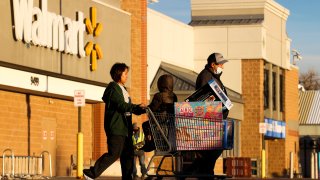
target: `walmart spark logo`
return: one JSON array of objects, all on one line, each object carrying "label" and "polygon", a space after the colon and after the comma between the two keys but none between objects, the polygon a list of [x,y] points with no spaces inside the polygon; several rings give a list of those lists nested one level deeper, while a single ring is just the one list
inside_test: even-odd
[{"label": "walmart spark logo", "polygon": [[[91,55],[90,60],[90,67],[91,71],[95,71],[97,68],[97,59],[102,59],[103,57],[103,53],[99,44],[95,44],[91,41],[90,41],[86,44],[85,48],[86,56],[87,56]],[[89,34],[91,34],[95,37],[99,36],[103,29],[102,24],[98,23],[97,22],[97,11],[95,7],[91,7],[90,10],[90,19],[86,18],[85,21],[86,28]]]}]

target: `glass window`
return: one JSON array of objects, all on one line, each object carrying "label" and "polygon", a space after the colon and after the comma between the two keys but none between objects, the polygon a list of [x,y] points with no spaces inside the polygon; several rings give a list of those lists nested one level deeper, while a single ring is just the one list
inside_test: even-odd
[{"label": "glass window", "polygon": [[269,70],[266,70],[265,68],[264,73],[264,109],[268,109],[269,103],[269,87],[268,89],[269,83],[269,77],[268,79]]},{"label": "glass window", "polygon": [[183,86],[183,81],[179,79],[176,79],[176,81],[174,85],[174,89],[177,90],[175,89],[180,90],[181,90],[182,84]]},{"label": "glass window", "polygon": [[281,73],[280,78],[280,112],[283,112],[284,108],[284,77]]},{"label": "glass window", "polygon": [[272,72],[272,98],[273,110],[276,110],[277,105],[276,100],[276,94],[277,96],[276,89],[277,84],[276,81],[276,72]]}]

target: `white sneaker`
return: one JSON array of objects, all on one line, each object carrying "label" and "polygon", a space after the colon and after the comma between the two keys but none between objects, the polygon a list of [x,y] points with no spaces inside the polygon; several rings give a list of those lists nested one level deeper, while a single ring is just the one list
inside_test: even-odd
[{"label": "white sneaker", "polygon": [[84,172],[83,175],[85,179],[86,180],[94,180],[94,179],[86,175],[85,174]]}]

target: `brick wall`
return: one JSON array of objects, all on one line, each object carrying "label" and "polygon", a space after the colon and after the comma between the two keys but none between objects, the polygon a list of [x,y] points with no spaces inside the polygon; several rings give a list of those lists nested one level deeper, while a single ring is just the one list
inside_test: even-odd
[{"label": "brick wall", "polygon": [[285,140],[281,139],[277,140],[267,140],[266,143],[268,144],[267,147],[267,169],[266,173],[267,177],[281,177],[285,175],[285,151]]},{"label": "brick wall", "polygon": [[[27,108],[26,101],[26,96],[23,94],[13,93],[0,90],[0,148],[0,152],[7,148],[13,149],[15,154],[21,154],[28,155],[28,140],[27,136],[28,128],[28,123],[26,115]],[[2,169],[2,165],[0,168]]]},{"label": "brick wall", "polygon": [[[148,105],[147,98],[147,0],[121,0],[121,8],[126,11],[131,13],[131,88],[129,93],[132,98],[133,103],[139,104],[142,103]],[[147,119],[146,115],[139,116],[133,115],[133,122],[137,122],[139,127]],[[151,158],[147,153],[146,158],[147,159]]]},{"label": "brick wall", "polygon": [[298,160],[299,162],[298,155],[299,146],[298,123],[298,87],[297,89],[298,81],[298,70],[293,68],[292,70],[285,70],[284,77],[285,77],[284,86],[284,105],[283,120],[287,122],[286,129],[286,138],[283,140],[273,140],[268,141],[268,177],[283,176],[287,176],[289,172],[290,162],[290,152],[294,152],[294,167],[297,171],[298,167]]},{"label": "brick wall", "polygon": [[[126,11],[131,13],[131,65],[130,69],[131,73],[131,87],[129,91],[133,103],[138,104],[142,103],[147,104],[147,55],[147,40],[146,42],[147,34],[146,24],[147,18],[147,7],[146,0],[122,0],[121,3],[121,8]],[[98,159],[101,155],[107,151],[106,138],[104,130],[104,103],[93,105],[94,115],[94,145],[93,158],[94,160]],[[133,121],[138,122],[141,127],[141,122],[146,119],[145,115],[141,116],[137,116],[133,115]]]},{"label": "brick wall", "polygon": [[259,122],[262,122],[264,118],[263,99],[263,72],[264,60],[242,60],[242,88],[244,104],[244,119],[241,123],[241,157],[261,158],[262,138],[259,132]]},{"label": "brick wall", "polygon": [[[56,160],[57,168],[56,166],[57,175],[60,176],[67,175],[67,170],[70,165],[70,158],[71,154],[77,154],[77,143],[78,121],[78,109],[74,105],[73,101],[69,101],[32,96],[31,98],[31,103],[32,113],[31,117],[33,123],[31,125],[32,128],[39,128],[37,120],[41,119],[45,119],[50,118],[56,119],[56,137],[57,145]],[[84,164],[89,164],[92,157],[92,105],[86,104],[86,106],[82,108],[82,116],[81,114],[83,139]],[[39,137],[39,133],[34,131],[35,137],[33,141],[36,142]],[[41,150],[41,146],[39,147],[33,147],[35,152]]]},{"label": "brick wall", "polygon": [[[284,120],[287,124],[286,133],[286,138],[283,140],[278,140],[268,141],[268,167],[269,177],[282,176],[287,176],[289,171],[290,163],[290,152],[294,152],[294,166],[297,171],[298,164],[298,151],[299,147],[298,126],[298,87],[297,89],[298,81],[298,72],[295,68],[291,70],[285,70],[284,77],[285,77],[284,88],[284,113],[283,111]],[[291,123],[295,123],[294,127]]]},{"label": "brick wall", "polygon": [[[286,163],[285,161],[286,166],[285,167],[289,168],[290,162],[290,152],[294,152],[294,166],[295,170],[298,170],[298,163],[299,159],[298,155],[299,147],[299,135],[298,131],[299,115],[298,102],[299,98],[298,94],[298,90],[297,86],[299,81],[299,72],[297,69],[293,68],[290,70],[286,70],[285,73],[285,95],[284,118],[287,124],[286,129],[286,140],[285,157]],[[295,125],[290,125],[290,124],[294,124]]]},{"label": "brick wall", "polygon": [[103,154],[107,151],[106,137],[104,129],[104,116],[105,104],[103,103],[100,103],[93,105],[94,123],[94,134],[93,153],[93,159],[96,160]]},{"label": "brick wall", "polygon": [[284,108],[285,112],[285,119],[292,120],[296,120],[294,121],[298,122],[299,111],[298,110],[298,104],[297,102],[299,101],[298,90],[297,85],[298,87],[299,79],[299,72],[297,69],[293,68],[291,69],[293,70],[286,70],[285,73],[285,104]]},{"label": "brick wall", "polygon": [[[241,157],[261,158],[261,148],[262,150],[261,136],[259,133],[258,123],[264,119],[263,96],[263,60],[242,60],[243,95],[244,103],[244,119],[241,125]],[[294,164],[296,170],[298,166],[298,161],[297,150],[299,149],[298,132],[298,91],[297,87],[298,81],[298,72],[296,69],[286,70],[284,75],[285,79],[284,90],[284,108],[283,117],[287,124],[286,135],[286,139],[282,140],[266,140],[266,150],[267,168],[266,166],[267,177],[287,176],[290,160],[290,152],[295,152],[294,157],[295,161]],[[288,127],[288,124],[295,124],[294,126],[290,125]]]},{"label": "brick wall", "polygon": [[[23,94],[4,91],[0,91],[0,102],[1,106],[0,111],[0,133],[0,149],[1,153],[5,148],[10,148],[14,150],[15,155],[28,155],[29,151],[31,155],[40,155],[41,151],[48,150],[52,155],[56,162],[53,166],[54,172],[57,176],[64,176],[68,175],[71,160],[70,159],[71,154],[77,154],[78,111],[74,105],[72,101],[68,101]],[[84,163],[88,165],[92,156],[92,105],[86,103],[86,106],[82,108],[82,131],[84,135]],[[48,127],[54,129],[53,138],[49,131],[45,138],[43,130],[47,123],[53,123],[55,127]],[[28,119],[30,119],[30,149],[28,149]]]},{"label": "brick wall", "polygon": [[147,25],[146,27],[147,21],[147,4],[146,0],[123,0],[121,6],[122,9],[126,11],[131,13],[131,78],[132,80],[131,85],[130,94],[134,103],[147,103],[147,61]]}]

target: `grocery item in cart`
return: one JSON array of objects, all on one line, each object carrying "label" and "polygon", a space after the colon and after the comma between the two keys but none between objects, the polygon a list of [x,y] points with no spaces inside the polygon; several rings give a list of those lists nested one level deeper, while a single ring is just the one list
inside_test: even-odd
[{"label": "grocery item in cart", "polygon": [[211,101],[209,102],[179,102],[175,103],[175,111],[176,147],[177,150],[206,150],[222,148],[223,143],[223,132],[222,109],[222,103],[217,101]]},{"label": "grocery item in cart", "polygon": [[187,98],[185,101],[187,102],[191,102],[204,101],[213,96],[218,98],[215,100],[221,101],[229,111],[231,109],[233,105],[231,101],[228,97],[223,91],[217,83],[216,81],[212,79],[207,84],[200,88],[188,97]]}]

